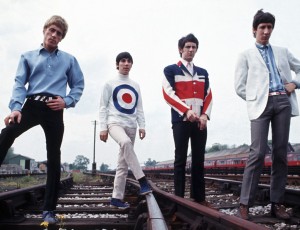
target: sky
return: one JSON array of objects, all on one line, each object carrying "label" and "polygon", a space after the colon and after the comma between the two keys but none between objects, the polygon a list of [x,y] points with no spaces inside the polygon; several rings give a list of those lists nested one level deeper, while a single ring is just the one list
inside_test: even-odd
[{"label": "sky", "polygon": [[[96,138],[94,134],[94,121],[98,122],[98,112],[101,86],[116,75],[115,58],[119,52],[127,51],[132,54],[134,63],[129,76],[140,84],[146,121],[146,138],[142,141],[137,138],[135,144],[135,151],[140,162],[144,163],[150,158],[157,161],[174,159],[174,144],[172,134],[170,108],[163,99],[162,88],[163,70],[165,66],[176,63],[179,59],[177,40],[191,32],[199,39],[199,47],[193,63],[208,70],[213,97],[213,104],[211,119],[208,123],[208,131],[207,148],[217,143],[230,146],[237,146],[250,143],[250,124],[246,109],[246,103],[236,95],[234,88],[234,74],[235,64],[239,53],[254,45],[255,40],[252,35],[252,19],[257,10],[262,9],[275,15],[276,23],[270,42],[274,45],[287,47],[296,57],[300,58],[300,19],[299,14],[300,0],[283,1],[279,0],[184,0],[132,0],[128,1],[112,0],[107,1],[95,0],[0,0],[0,129],[5,127],[3,121],[4,117],[9,114],[8,103],[10,99],[16,71],[20,56],[24,52],[38,48],[43,40],[43,26],[46,20],[53,15],[59,15],[65,18],[69,25],[69,31],[58,47],[77,58],[85,77],[85,88],[82,96],[76,107],[64,111],[65,132],[62,147],[62,162],[73,163],[77,155],[84,155],[92,164],[94,153],[94,137],[95,139],[95,160],[98,169],[103,162],[112,169],[116,167],[119,146],[109,137],[107,143],[99,141],[99,127],[96,125]],[[13,144],[14,152],[41,161],[46,159],[45,137],[41,127],[37,126],[18,137]],[[299,143],[300,117],[294,117],[291,122],[290,143]]]}]

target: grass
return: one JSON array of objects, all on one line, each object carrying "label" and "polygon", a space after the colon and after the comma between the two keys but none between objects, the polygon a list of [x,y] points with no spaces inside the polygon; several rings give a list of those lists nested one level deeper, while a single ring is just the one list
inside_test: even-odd
[{"label": "grass", "polygon": [[[0,181],[0,192],[3,192],[12,190],[16,189],[25,188],[46,183],[46,179],[47,175],[43,174],[41,175],[30,175],[19,177],[15,177],[1,178]],[[67,176],[69,174],[64,172],[61,174],[61,178],[63,178]]]},{"label": "grass", "polygon": [[87,175],[80,172],[73,172],[72,174],[74,183],[79,184],[84,184],[88,182],[95,182],[99,181],[99,177],[98,176],[92,177],[91,175]]},{"label": "grass", "polygon": [[[46,179],[47,175],[43,174],[41,175],[29,175],[21,177],[14,177],[4,178],[0,179],[0,192],[3,192],[12,190],[16,189],[25,188],[46,183]],[[77,184],[84,184],[92,182],[97,182],[100,180],[99,176],[95,176],[93,177],[90,175],[86,175],[80,172],[73,172],[72,174],[74,183]],[[63,172],[61,174],[61,178],[65,178],[68,174],[69,173]]]}]

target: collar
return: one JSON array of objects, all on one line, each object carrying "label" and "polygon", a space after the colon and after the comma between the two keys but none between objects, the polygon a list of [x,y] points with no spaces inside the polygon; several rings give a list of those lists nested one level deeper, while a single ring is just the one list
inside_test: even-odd
[{"label": "collar", "polygon": [[262,49],[262,50],[266,48],[270,48],[270,44],[269,43],[265,45],[263,45],[259,43],[256,42],[255,44],[258,49]]},{"label": "collar", "polygon": [[[39,48],[39,53],[40,53],[44,50],[49,53],[49,51],[44,48],[43,44],[41,44]],[[58,47],[50,54],[55,53],[57,56],[59,51]]]},{"label": "collar", "polygon": [[[189,62],[181,58],[181,60],[180,60],[182,64],[186,67],[188,63]],[[193,66],[194,66],[192,61],[190,62],[189,63]]]},{"label": "collar", "polygon": [[119,79],[125,80],[129,78],[129,75],[124,75],[120,73],[118,73],[117,76]]}]

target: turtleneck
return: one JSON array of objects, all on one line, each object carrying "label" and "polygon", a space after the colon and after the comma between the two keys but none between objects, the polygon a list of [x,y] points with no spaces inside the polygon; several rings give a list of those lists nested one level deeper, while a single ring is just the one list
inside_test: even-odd
[{"label": "turtleneck", "polygon": [[[117,124],[126,127],[137,128],[137,124],[143,130],[145,126],[145,121],[139,84],[134,81],[127,75],[122,74],[118,72],[113,79],[108,81],[104,84],[101,96],[99,117],[100,119],[100,130],[107,130],[109,124]],[[130,98],[130,100],[126,100],[126,98]]]},{"label": "turtleneck", "polygon": [[128,79],[129,77],[129,75],[125,75],[120,73],[117,74],[119,75],[117,75],[119,79],[124,80]]}]

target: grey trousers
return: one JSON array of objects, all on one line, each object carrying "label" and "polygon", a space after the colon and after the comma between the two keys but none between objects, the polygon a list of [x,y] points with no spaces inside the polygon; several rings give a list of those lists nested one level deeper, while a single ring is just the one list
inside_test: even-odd
[{"label": "grey trousers", "polygon": [[114,183],[114,187],[112,195],[113,198],[121,199],[121,201],[124,197],[125,188],[127,175],[128,175],[128,167],[130,168],[134,176],[137,180],[145,176],[143,172],[137,157],[133,149],[135,140],[136,132],[136,128],[130,128],[112,124],[108,126],[109,133],[112,138],[119,144],[120,148],[118,157],[118,161]]},{"label": "grey trousers", "polygon": [[262,113],[260,117],[251,121],[251,144],[249,157],[244,172],[240,200],[241,204],[252,206],[255,200],[255,195],[264,164],[264,160],[267,149],[269,125],[271,122],[272,134],[272,162],[270,190],[270,201],[276,203],[282,203],[284,199],[285,188],[287,176],[287,149],[289,137],[289,133],[291,113],[291,107],[287,95],[278,95],[274,96],[269,96],[268,102],[264,112]]}]

